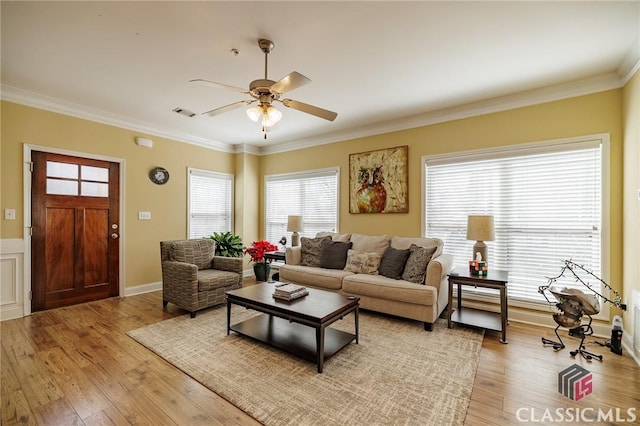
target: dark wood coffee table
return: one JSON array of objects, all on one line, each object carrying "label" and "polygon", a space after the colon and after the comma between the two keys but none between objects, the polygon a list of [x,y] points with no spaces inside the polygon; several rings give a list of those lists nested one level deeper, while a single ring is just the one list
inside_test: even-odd
[{"label": "dark wood coffee table", "polygon": [[[318,373],[322,373],[324,361],[354,340],[358,344],[359,298],[352,299],[339,294],[310,288],[307,296],[291,301],[283,301],[272,297],[275,287],[274,283],[264,283],[226,292],[227,306],[227,335],[232,331],[257,340],[302,358],[316,363]],[[233,304],[264,313],[231,326],[231,304]],[[355,334],[327,327],[352,312],[354,313],[355,323]]]}]

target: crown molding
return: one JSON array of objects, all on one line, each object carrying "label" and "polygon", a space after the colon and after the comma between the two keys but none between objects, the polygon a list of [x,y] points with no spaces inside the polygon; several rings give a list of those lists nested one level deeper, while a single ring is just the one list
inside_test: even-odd
[{"label": "crown molding", "polygon": [[458,106],[354,128],[336,132],[327,133],[304,139],[259,147],[249,144],[234,145],[174,132],[105,112],[23,90],[3,85],[0,99],[46,110],[119,127],[229,153],[247,153],[255,155],[266,155],[297,150],[354,139],[410,129],[513,109],[525,107],[615,89],[622,87],[640,66],[640,49],[634,49],[628,55],[616,72],[571,82],[522,92]]},{"label": "crown molding", "polygon": [[629,52],[618,68],[618,73],[621,77],[624,85],[633,77],[633,76],[640,67],[640,44],[636,44]]},{"label": "crown molding", "polygon": [[232,145],[165,129],[160,129],[155,125],[138,121],[111,113],[29,91],[9,86],[2,85],[0,95],[2,100],[61,114],[130,130],[146,134],[170,139],[180,142],[187,143],[210,149],[226,152],[233,153],[235,149]]},{"label": "crown molding", "polygon": [[346,131],[326,134],[293,142],[279,144],[262,148],[262,154],[271,154],[289,151],[354,139],[420,127],[477,116],[576,97],[619,88],[625,85],[617,72],[576,81],[518,93],[425,113],[351,129]]},{"label": "crown molding", "polygon": [[249,144],[239,144],[235,146],[234,154],[235,153],[239,154],[242,153],[257,155],[261,155],[262,153],[259,147]]}]

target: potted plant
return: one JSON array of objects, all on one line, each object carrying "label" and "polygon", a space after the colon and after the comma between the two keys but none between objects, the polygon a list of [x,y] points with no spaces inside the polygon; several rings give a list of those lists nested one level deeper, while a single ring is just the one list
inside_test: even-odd
[{"label": "potted plant", "polygon": [[241,237],[230,232],[219,233],[215,232],[207,238],[215,240],[215,256],[232,257],[242,257],[244,253],[245,247],[243,244]]},{"label": "potted plant", "polygon": [[270,271],[270,260],[265,259],[265,253],[279,250],[277,246],[267,241],[262,240],[251,243],[253,244],[245,250],[245,253],[250,256],[250,261],[254,263],[254,271],[257,281],[265,281],[268,279]]}]

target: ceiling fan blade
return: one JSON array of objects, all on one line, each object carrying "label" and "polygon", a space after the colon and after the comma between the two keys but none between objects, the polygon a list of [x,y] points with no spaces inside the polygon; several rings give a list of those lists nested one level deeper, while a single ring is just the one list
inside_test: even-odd
[{"label": "ceiling fan blade", "polygon": [[334,121],[337,116],[337,113],[298,101],[290,99],[284,99],[280,101],[286,106],[321,118],[331,121]]},{"label": "ceiling fan blade", "polygon": [[196,79],[188,81],[191,83],[195,83],[215,88],[223,88],[231,90],[242,93],[248,94],[249,92],[248,90],[233,86],[215,82],[210,81],[201,79]]},{"label": "ceiling fan blade", "polygon": [[282,94],[293,90],[304,85],[311,83],[311,80],[305,76],[295,71],[294,71],[289,74],[274,84],[270,87],[270,91],[275,92]]},{"label": "ceiling fan blade", "polygon": [[242,106],[243,105],[249,105],[257,100],[243,100],[221,107],[203,113],[200,115],[207,115],[213,117],[232,110]]}]

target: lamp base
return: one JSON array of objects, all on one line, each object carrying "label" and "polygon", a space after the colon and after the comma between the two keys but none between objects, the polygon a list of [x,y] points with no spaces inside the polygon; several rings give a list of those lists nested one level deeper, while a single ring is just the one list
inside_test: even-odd
[{"label": "lamp base", "polygon": [[481,260],[486,262],[487,260],[487,245],[482,241],[478,241],[474,244],[473,251],[473,255],[472,259],[476,260],[476,256],[479,252],[481,256]]},{"label": "lamp base", "polygon": [[292,234],[291,241],[292,247],[297,246],[300,244],[298,231],[297,233],[295,230]]}]

